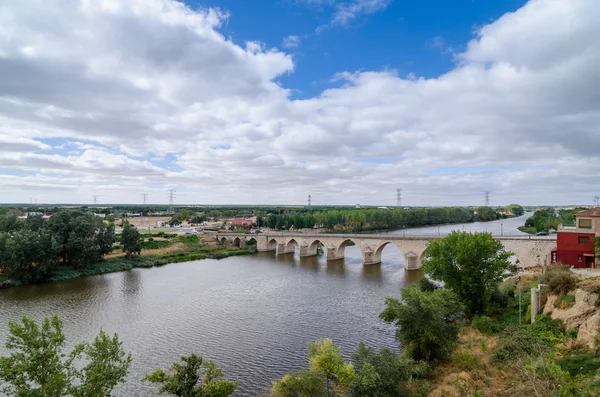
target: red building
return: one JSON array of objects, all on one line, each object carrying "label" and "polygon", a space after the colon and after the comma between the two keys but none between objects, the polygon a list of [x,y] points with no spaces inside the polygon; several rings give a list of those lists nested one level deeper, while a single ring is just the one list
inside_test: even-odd
[{"label": "red building", "polygon": [[595,268],[595,251],[594,242],[595,232],[583,232],[576,230],[572,231],[559,231],[557,238],[557,248],[553,249],[551,253],[551,262],[555,264],[557,263],[566,264],[579,268]]},{"label": "red building", "polygon": [[248,219],[242,219],[236,218],[231,221],[231,224],[235,227],[251,227],[253,223],[252,220]]}]

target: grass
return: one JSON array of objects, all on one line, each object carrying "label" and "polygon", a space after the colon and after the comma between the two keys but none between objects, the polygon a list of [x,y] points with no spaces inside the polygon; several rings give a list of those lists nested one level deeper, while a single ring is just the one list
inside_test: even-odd
[{"label": "grass", "polygon": [[530,234],[536,234],[537,232],[536,228],[534,227],[519,226],[518,229],[519,231]]},{"label": "grass", "polygon": [[556,303],[555,301],[555,307],[563,310],[571,308],[575,303],[575,296],[570,294],[562,294],[557,297]]}]

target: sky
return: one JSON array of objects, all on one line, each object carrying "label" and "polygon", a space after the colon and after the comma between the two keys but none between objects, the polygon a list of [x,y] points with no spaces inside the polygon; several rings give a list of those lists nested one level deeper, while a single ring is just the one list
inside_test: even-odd
[{"label": "sky", "polygon": [[98,204],[141,203],[146,192],[148,203],[168,204],[168,189],[175,189],[175,204],[305,204],[310,193],[313,205],[396,205],[396,189],[402,189],[402,206],[483,205],[488,191],[491,205],[548,205],[591,204],[600,191],[600,40],[600,3],[596,0],[421,0],[189,0],[185,2],[170,0],[0,0],[0,203],[92,203],[95,195]]}]

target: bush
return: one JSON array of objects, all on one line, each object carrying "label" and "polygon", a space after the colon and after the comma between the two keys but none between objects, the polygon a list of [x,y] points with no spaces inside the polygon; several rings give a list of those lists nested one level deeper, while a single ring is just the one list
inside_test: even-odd
[{"label": "bush", "polygon": [[594,372],[598,369],[600,369],[600,358],[598,358],[594,352],[588,352],[590,353],[576,354],[562,358],[558,362],[562,369],[570,373],[572,376],[590,374],[588,373]]},{"label": "bush", "polygon": [[557,294],[566,294],[576,288],[577,279],[571,272],[559,271],[552,271],[547,273],[545,278],[547,283],[552,291]]},{"label": "bush", "polygon": [[401,289],[401,300],[390,297],[386,298],[386,307],[380,316],[385,322],[394,323],[397,327],[396,338],[402,342],[403,348],[413,359],[432,361],[447,356],[454,348],[458,339],[458,333],[464,322],[464,307],[452,291],[442,288],[437,289],[432,292],[421,292],[416,286],[412,285]]},{"label": "bush", "polygon": [[487,316],[483,315],[484,316],[479,316],[475,317],[472,321],[472,326],[481,332],[489,335],[496,332],[500,330],[498,325],[496,321],[491,318]]}]

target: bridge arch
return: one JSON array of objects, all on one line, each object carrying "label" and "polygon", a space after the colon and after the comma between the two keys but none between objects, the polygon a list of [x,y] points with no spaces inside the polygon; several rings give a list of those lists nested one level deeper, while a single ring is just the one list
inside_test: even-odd
[{"label": "bridge arch", "polygon": [[228,244],[228,240],[227,237],[222,237],[219,239],[219,243],[224,246],[226,246]]},{"label": "bridge arch", "polygon": [[326,247],[324,242],[317,238],[313,239],[305,239],[300,245],[300,257],[317,256],[318,254],[318,249],[319,245]]},{"label": "bridge arch", "polygon": [[363,261],[365,254],[362,247],[355,241],[351,238],[344,238],[340,243],[335,244],[331,247],[326,246],[327,250],[327,259],[332,260],[345,259],[345,250],[348,245],[355,245],[359,247]]},{"label": "bridge arch", "polygon": [[234,247],[239,247],[237,248],[243,247],[241,246],[246,244],[243,244],[241,239],[239,238],[241,237],[235,237],[232,242],[231,245]]}]

